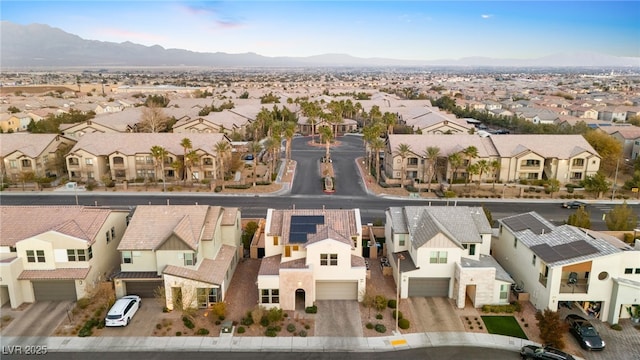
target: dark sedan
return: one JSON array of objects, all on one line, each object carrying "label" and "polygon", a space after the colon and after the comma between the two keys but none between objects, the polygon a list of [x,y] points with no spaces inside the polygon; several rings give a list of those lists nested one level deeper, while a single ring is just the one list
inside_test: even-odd
[{"label": "dark sedan", "polygon": [[560,350],[554,348],[548,347],[543,347],[532,345],[527,345],[521,348],[520,355],[522,359],[531,359],[554,360],[576,360],[573,356]]},{"label": "dark sedan", "polygon": [[589,321],[578,315],[571,314],[566,317],[566,321],[569,326],[569,330],[579,343],[581,347],[587,350],[603,350],[605,347],[605,343],[601,338],[596,330]]},{"label": "dark sedan", "polygon": [[572,209],[576,209],[582,207],[586,207],[587,205],[586,203],[579,201],[568,201],[570,202],[566,202],[562,203],[562,207],[565,208]]}]

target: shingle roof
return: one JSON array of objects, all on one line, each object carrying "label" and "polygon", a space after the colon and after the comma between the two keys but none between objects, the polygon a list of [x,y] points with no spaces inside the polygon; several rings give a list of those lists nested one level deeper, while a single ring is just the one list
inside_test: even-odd
[{"label": "shingle roof", "polygon": [[18,277],[18,280],[58,280],[85,279],[89,273],[91,266],[86,268],[60,268],[52,270],[26,270],[22,271]]},{"label": "shingle roof", "polygon": [[0,246],[15,246],[16,242],[50,231],[54,231],[87,241],[89,245],[93,244],[99,231],[111,213],[116,210],[76,206],[0,206]]},{"label": "shingle roof", "polygon": [[459,245],[466,243],[482,243],[481,234],[491,234],[491,228],[482,208],[478,207],[457,206],[453,207],[439,206],[407,206],[402,208],[394,207],[388,209],[392,219],[392,226],[399,225],[398,229],[394,228],[394,233],[410,233],[410,240],[413,247],[418,248],[426,243],[439,233],[443,234]]},{"label": "shingle roof", "polygon": [[502,267],[492,256],[488,255],[483,255],[481,254],[478,260],[463,257],[459,260],[462,267],[477,268],[495,268],[496,272],[495,279],[511,283],[515,283],[513,279],[509,275]]},{"label": "shingle roof", "polygon": [[164,269],[163,273],[166,274],[216,285],[221,285],[232,262],[237,248],[223,244],[215,259],[203,259],[197,269],[197,270],[179,266],[169,265]]},{"label": "shingle roof", "polygon": [[16,133],[10,134],[4,133],[0,135],[0,156],[4,157],[16,151],[20,152],[28,157],[35,158],[42,154],[47,147],[60,135],[54,134],[38,134]]},{"label": "shingle roof", "polygon": [[117,250],[153,250],[157,248],[172,235],[176,235],[194,250],[197,248],[197,244],[201,239],[201,232],[208,222],[218,220],[208,217],[210,207],[205,205],[139,205],[136,209],[125,233],[119,245]]}]

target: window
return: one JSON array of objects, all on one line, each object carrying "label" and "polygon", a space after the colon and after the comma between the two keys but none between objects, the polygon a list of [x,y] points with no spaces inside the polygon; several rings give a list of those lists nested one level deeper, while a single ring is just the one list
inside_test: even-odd
[{"label": "window", "polygon": [[584,159],[574,159],[572,163],[572,166],[580,167],[584,166]]},{"label": "window", "polygon": [[299,251],[299,245],[295,245],[291,248],[293,248],[293,251]]},{"label": "window", "polygon": [[337,266],[338,262],[338,254],[320,254],[320,265],[323,266]]},{"label": "window", "polygon": [[76,261],[76,254],[74,249],[67,249],[67,251],[68,261],[71,262]]},{"label": "window", "polygon": [[430,263],[433,264],[446,264],[447,262],[447,252],[445,251],[432,251],[430,254]]},{"label": "window", "polygon": [[469,255],[475,255],[476,245],[477,244],[470,244],[469,247]]},{"label": "window", "polygon": [[77,254],[78,261],[86,261],[86,254],[84,249],[78,249],[76,250]]},{"label": "window", "polygon": [[535,254],[533,254],[532,259],[532,265],[534,265],[535,267],[537,256]]},{"label": "window", "polygon": [[219,301],[218,290],[217,288],[197,288],[197,296],[198,304],[200,308],[206,308],[210,306],[210,305]]},{"label": "window", "polygon": [[44,254],[44,250],[36,250],[36,256],[37,262],[46,262],[45,256]]},{"label": "window", "polygon": [[88,165],[93,165],[93,159],[91,158],[86,158],[85,160],[85,164]]},{"label": "window", "polygon": [[261,303],[268,304],[278,304],[279,302],[279,289],[261,289]]},{"label": "window", "polygon": [[106,231],[105,235],[107,244],[111,241],[110,232],[111,231]]},{"label": "window", "polygon": [[506,284],[501,284],[500,291],[500,300],[505,300],[508,298],[508,294],[509,286]]},{"label": "window", "polygon": [[285,245],[285,250],[284,257],[290,257],[291,255],[291,247],[287,245],[286,247]]},{"label": "window", "polygon": [[581,180],[582,178],[582,172],[572,172],[571,175],[571,179],[574,180]]},{"label": "window", "polygon": [[10,168],[15,168],[13,169],[17,168],[17,161],[15,160],[11,160],[9,161],[10,165]]},{"label": "window", "polygon": [[79,165],[79,159],[77,158],[72,157],[68,159],[68,164],[72,166],[76,166]]},{"label": "window", "polygon": [[273,245],[276,246],[278,245],[278,240],[279,240],[278,236],[274,236],[273,239]]},{"label": "window", "polygon": [[540,165],[540,160],[532,159],[522,160],[521,165],[523,167],[539,167]]},{"label": "window", "polygon": [[22,167],[26,167],[30,168],[31,166],[31,160],[27,159],[23,159],[22,161],[21,159],[21,163]]},{"label": "window", "polygon": [[624,273],[625,274],[632,274],[633,272],[633,268],[625,268]]},{"label": "window", "polygon": [[635,274],[640,274],[640,268],[636,268],[635,270]]},{"label": "window", "polygon": [[405,246],[405,234],[399,234],[398,236],[399,240],[398,245],[401,246]]},{"label": "window", "polygon": [[517,238],[514,238],[514,240],[513,247],[516,248],[517,248],[517,242],[518,242]]},{"label": "window", "polygon": [[115,227],[112,227],[110,231],[111,233],[111,238],[114,239],[115,239],[116,235],[115,231]]},{"label": "window", "polygon": [[91,260],[93,256],[92,252],[92,248],[90,245],[89,248],[87,250],[88,256],[88,260]]},{"label": "window", "polygon": [[9,247],[11,253],[13,253],[17,252],[17,251],[16,247],[12,246]]},{"label": "window", "polygon": [[205,157],[204,159],[203,157],[203,163],[205,166],[209,166],[213,165],[213,159],[209,157]]},{"label": "window", "polygon": [[87,176],[89,179],[93,179],[95,178],[94,173],[95,172],[90,171],[88,173],[87,171]]},{"label": "window", "polygon": [[195,253],[184,253],[184,265],[187,266],[192,266],[196,264],[197,262],[197,254]]},{"label": "window", "polygon": [[418,165],[418,159],[413,157],[407,159],[407,163],[409,166],[413,166]]},{"label": "window", "polygon": [[32,250],[27,250],[26,253],[27,257],[27,261],[31,263],[32,263],[36,262],[35,255],[34,251]]},{"label": "window", "polygon": [[132,252],[130,251],[123,251],[122,254],[122,262],[125,264],[131,264],[132,262]]}]

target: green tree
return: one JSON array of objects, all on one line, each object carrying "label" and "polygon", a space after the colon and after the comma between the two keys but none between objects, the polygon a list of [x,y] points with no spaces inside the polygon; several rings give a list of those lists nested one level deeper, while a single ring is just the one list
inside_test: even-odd
[{"label": "green tree", "polygon": [[549,179],[547,188],[551,196],[551,198],[554,198],[554,194],[559,191],[560,187],[560,183],[558,179]]},{"label": "green tree", "polygon": [[622,155],[622,147],[621,143],[607,133],[597,130],[590,130],[583,136],[601,157],[601,171],[604,171],[612,175],[615,170],[616,164]]},{"label": "green tree", "polygon": [[590,214],[584,206],[580,206],[576,211],[576,212],[570,215],[567,221],[567,224],[582,228],[589,229],[591,228]]},{"label": "green tree", "polygon": [[380,151],[385,149],[386,145],[385,141],[378,137],[370,141],[369,145],[373,154],[374,154],[375,159],[376,181],[379,182],[380,180],[380,157],[379,153]]},{"label": "green tree", "polygon": [[319,131],[321,138],[321,142],[322,140],[325,144],[325,157],[327,160],[330,159],[330,144],[332,140],[333,136],[333,132],[330,126],[321,126],[319,130]]},{"label": "green tree", "polygon": [[426,176],[424,179],[427,183],[429,192],[431,191],[431,183],[434,176],[435,176],[437,159],[441,156],[440,148],[436,146],[428,146],[423,153],[425,157],[426,162],[425,166]]},{"label": "green tree", "polygon": [[249,221],[245,226],[242,233],[242,239],[243,245],[246,250],[249,250],[250,248],[251,241],[254,236],[254,235],[258,228],[259,227],[257,222],[253,221]]},{"label": "green tree", "polygon": [[461,153],[457,152],[457,153],[450,154],[448,158],[450,175],[449,180],[450,184],[454,184],[453,183],[456,179],[458,170],[462,165],[464,160],[463,159]]},{"label": "green tree", "polygon": [[597,195],[597,198],[601,198],[603,193],[607,192],[610,188],[611,184],[606,178],[604,174],[600,171],[594,175],[586,177],[580,184],[585,188],[586,191],[591,192]]},{"label": "green tree", "polygon": [[192,144],[191,140],[187,138],[183,138],[180,143],[180,145],[183,149],[182,170],[183,168],[183,185],[186,185],[187,173],[187,155],[188,151],[192,149]]},{"label": "green tree", "polygon": [[493,184],[492,186],[494,190],[495,188],[495,183],[501,181],[499,176],[501,167],[501,162],[499,159],[495,159],[490,162],[490,171],[494,172],[495,176],[495,181],[494,179]]},{"label": "green tree", "polygon": [[460,152],[462,153],[466,159],[466,166],[468,175],[467,176],[465,180],[467,185],[469,181],[472,174],[470,170],[470,168],[472,165],[472,160],[478,157],[478,151],[477,147],[473,146],[469,146]]},{"label": "green tree", "polygon": [[638,219],[638,215],[634,213],[633,209],[627,205],[626,200],[623,204],[617,205],[609,212],[605,218],[605,222],[609,231],[630,231],[634,229],[637,223]]},{"label": "green tree", "polygon": [[563,337],[567,330],[567,326],[560,318],[559,313],[546,309],[544,311],[536,313],[537,324],[540,331],[540,336],[542,343],[547,344],[555,348],[562,349],[565,347],[564,339]]},{"label": "green tree", "polygon": [[285,157],[287,164],[291,157],[291,147],[292,139],[295,133],[296,125],[297,124],[291,121],[286,121],[283,125],[283,131],[286,142]]},{"label": "green tree", "polygon": [[478,171],[479,179],[478,183],[478,187],[480,187],[480,183],[482,182],[482,177],[484,173],[488,172],[491,168],[489,161],[485,159],[481,159],[476,163]]},{"label": "green tree", "polygon": [[216,173],[219,173],[220,175],[222,190],[224,190],[225,186],[225,159],[231,151],[231,147],[229,143],[225,140],[221,140],[214,145],[214,151],[216,152],[218,163],[219,167],[216,169]]},{"label": "green tree", "polygon": [[[189,183],[192,184],[194,179],[193,178],[193,168],[199,164],[199,159],[200,157],[195,150],[191,150],[186,154],[185,159],[185,166],[187,173],[185,174],[185,178],[189,178]],[[191,176],[188,176],[190,172]]]},{"label": "green tree", "polygon": [[[155,161],[156,171],[160,168],[161,170],[163,185],[163,191],[166,191],[166,187],[165,170],[164,166],[165,164],[165,159],[168,155],[168,151],[164,148],[160,146],[156,145],[151,147],[150,151]],[[156,177],[157,179],[157,174]]]},{"label": "green tree", "polygon": [[411,149],[410,145],[404,143],[400,143],[396,148],[394,152],[395,157],[396,156],[400,156],[401,158],[401,187],[403,190],[404,186],[404,183],[406,175],[406,159],[411,153]]},{"label": "green tree", "polygon": [[387,131],[387,135],[392,134],[393,134],[394,128],[397,122],[397,116],[394,114],[389,112],[385,112],[382,118],[383,123],[386,125]]}]

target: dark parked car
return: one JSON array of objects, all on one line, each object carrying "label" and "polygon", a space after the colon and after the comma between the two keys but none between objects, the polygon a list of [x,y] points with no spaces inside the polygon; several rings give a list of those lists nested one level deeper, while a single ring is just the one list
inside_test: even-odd
[{"label": "dark parked car", "polygon": [[586,350],[603,350],[605,347],[605,343],[601,338],[596,330],[589,321],[578,315],[571,314],[566,317],[566,322],[568,323],[570,332],[577,340],[582,348]]},{"label": "dark parked car", "polygon": [[579,201],[568,201],[570,202],[566,202],[562,203],[562,207],[565,208],[572,209],[576,209],[581,207],[585,207],[586,209],[587,204],[583,202]]},{"label": "dark parked car", "polygon": [[554,348],[548,347],[541,347],[533,345],[528,345],[521,348],[520,354],[522,359],[532,359],[555,360],[576,360],[573,356],[560,350]]}]

